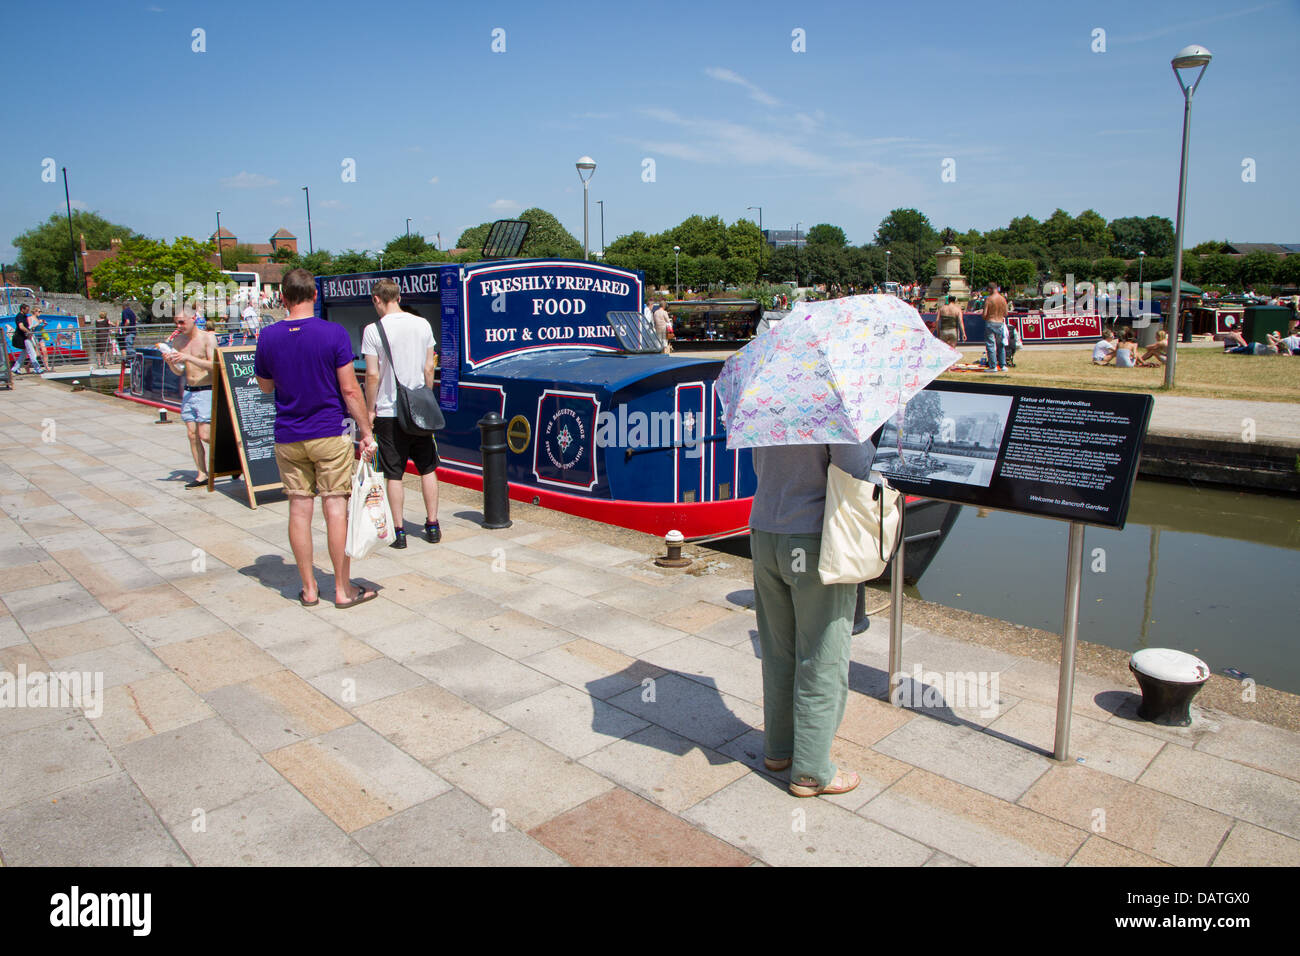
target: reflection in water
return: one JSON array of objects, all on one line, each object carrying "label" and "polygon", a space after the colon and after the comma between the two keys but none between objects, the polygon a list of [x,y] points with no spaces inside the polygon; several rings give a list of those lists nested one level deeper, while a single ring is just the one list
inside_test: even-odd
[{"label": "reflection in water", "polygon": [[[1268,685],[1300,694],[1300,662],[1294,650],[1296,585],[1300,575],[1300,500],[1151,481],[1138,481],[1125,530],[1088,528],[1085,537],[1085,567],[1079,638],[1127,651],[1160,645],[1198,654],[1219,674],[1233,667]],[[916,589],[918,597],[1060,634],[1063,621],[1067,523],[968,507]]]}]

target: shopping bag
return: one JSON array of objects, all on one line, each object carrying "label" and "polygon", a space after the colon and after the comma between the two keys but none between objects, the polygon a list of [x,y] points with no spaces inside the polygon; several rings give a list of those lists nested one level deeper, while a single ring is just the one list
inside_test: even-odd
[{"label": "shopping bag", "polygon": [[874,579],[882,574],[896,548],[904,504],[902,495],[881,476],[878,483],[854,478],[832,463],[828,468],[825,510],[818,573],[823,584],[854,584]]},{"label": "shopping bag", "polygon": [[384,480],[371,463],[363,458],[359,460],[353,476],[351,496],[348,509],[348,524],[345,548],[345,553],[349,558],[362,559],[378,547],[392,543],[395,531]]}]

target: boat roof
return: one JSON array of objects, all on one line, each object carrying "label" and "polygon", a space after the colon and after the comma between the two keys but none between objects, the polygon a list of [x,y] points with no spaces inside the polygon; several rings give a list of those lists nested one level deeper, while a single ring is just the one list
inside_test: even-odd
[{"label": "boat roof", "polygon": [[706,366],[720,366],[721,360],[670,354],[625,354],[576,349],[572,350],[557,349],[530,353],[494,361],[464,374],[462,378],[477,376],[495,376],[549,383],[560,381],[573,384],[598,385],[616,391],[649,377],[676,369],[702,369]]}]

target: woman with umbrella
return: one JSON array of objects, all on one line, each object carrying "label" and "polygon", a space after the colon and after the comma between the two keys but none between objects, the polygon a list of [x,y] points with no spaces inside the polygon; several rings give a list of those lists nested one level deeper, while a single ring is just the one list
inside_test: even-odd
[{"label": "woman with umbrella", "polygon": [[826,505],[827,470],[832,463],[860,481],[868,478],[876,450],[869,439],[879,426],[961,355],[929,333],[916,310],[891,295],[865,295],[802,306],[727,360],[716,384],[726,409],[727,448],[751,447],[758,480],[750,521],[756,613],[763,666],[766,768],[778,772],[790,769],[790,791],[797,796],[846,793],[859,786],[859,775],[835,766],[830,749],[847,704],[849,659],[856,584],[823,584],[818,570]]}]

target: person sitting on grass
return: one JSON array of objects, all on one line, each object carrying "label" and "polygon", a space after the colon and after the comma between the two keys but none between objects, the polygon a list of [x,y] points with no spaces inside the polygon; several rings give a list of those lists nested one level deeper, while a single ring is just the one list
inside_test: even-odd
[{"label": "person sitting on grass", "polygon": [[1300,334],[1293,325],[1289,335],[1285,336],[1275,332],[1267,332],[1268,345],[1277,350],[1278,354],[1289,355],[1300,355]]},{"label": "person sitting on grass", "polygon": [[[1164,364],[1167,360],[1168,335],[1166,331],[1162,329],[1157,332],[1156,341],[1146,349],[1138,361],[1138,365],[1149,365]],[[1147,361],[1152,359],[1156,361]]]},{"label": "person sitting on grass", "polygon": [[1092,356],[1093,365],[1108,365],[1114,361],[1116,348],[1116,336],[1112,329],[1106,327],[1102,334],[1102,339],[1095,344]]},{"label": "person sitting on grass", "polygon": [[1141,367],[1157,364],[1147,362],[1137,355],[1137,345],[1136,338],[1130,329],[1125,328],[1120,336],[1118,345],[1113,358],[1115,366],[1124,368]]}]

